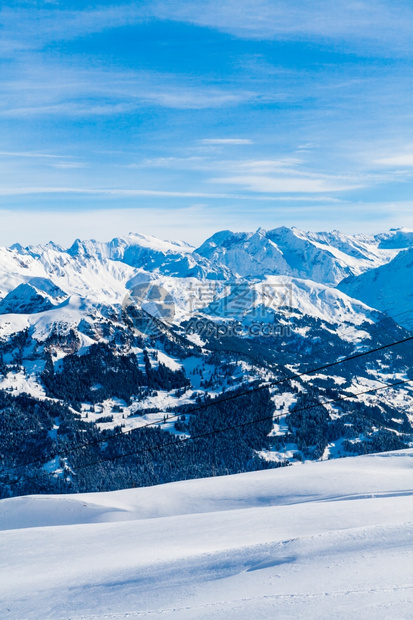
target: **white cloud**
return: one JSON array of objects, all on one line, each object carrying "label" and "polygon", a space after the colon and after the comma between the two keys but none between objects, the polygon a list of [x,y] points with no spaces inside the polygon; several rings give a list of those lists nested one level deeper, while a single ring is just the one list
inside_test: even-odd
[{"label": "white cloud", "polygon": [[233,162],[233,169],[238,169],[247,170],[250,174],[257,175],[263,175],[281,171],[286,172],[290,171],[294,174],[304,174],[303,170],[297,170],[298,167],[305,162],[303,160],[295,157],[284,157],[284,158],[264,160],[250,160],[238,162]]},{"label": "white cloud", "polygon": [[[129,3],[120,3],[119,5],[91,8],[81,8],[77,10],[66,10],[54,7],[50,8],[5,6],[0,10],[0,16],[4,31],[7,36],[8,48],[15,46],[18,50],[39,47],[54,41],[75,39],[75,38],[102,31],[140,22],[145,19],[148,15],[144,5],[140,7]],[[35,19],[35,27],[32,25]]]},{"label": "white cloud", "polygon": [[394,167],[413,167],[413,153],[407,153],[405,154],[401,154],[382,158],[374,160],[375,164]]},{"label": "white cloud", "polygon": [[[103,196],[119,198],[143,197],[176,198],[229,199],[239,201],[252,201],[251,195],[244,193],[228,193],[181,191],[170,191],[133,188],[128,189],[120,188],[90,188],[47,186],[19,187],[12,187],[0,186],[0,196],[6,197],[9,196],[51,195],[49,194],[64,195],[77,194],[87,196]],[[272,196],[255,195],[252,200],[259,201],[298,201],[303,200],[312,201],[311,196],[302,197],[280,196],[276,195]],[[327,197],[318,200],[330,202],[340,202],[333,198]],[[283,191],[289,192],[293,190],[287,189]],[[263,190],[255,190],[260,194]],[[216,182],[223,182],[219,178]],[[278,194],[279,190],[274,193]]]},{"label": "white cloud", "polygon": [[[13,49],[17,50],[43,47],[53,41],[68,40],[94,33],[157,19],[184,22],[220,30],[241,38],[258,39],[320,39],[345,41],[352,45],[374,46],[375,51],[385,55],[392,51],[404,52],[412,49],[411,30],[412,18],[412,8],[409,3],[402,0],[365,0],[361,1],[341,0],[314,0],[310,3],[306,0],[200,0],[189,2],[185,0],[150,0],[139,2],[119,2],[112,5],[76,10],[65,10],[54,7],[50,8],[3,6],[0,15],[3,27],[2,39],[6,44],[0,46],[0,52],[5,56]],[[33,28],[34,18],[37,24]]]},{"label": "white cloud", "polygon": [[202,109],[234,106],[257,99],[258,94],[240,87],[226,87],[212,83],[201,86],[189,77],[153,71],[112,70],[102,66],[91,69],[84,65],[72,66],[69,60],[57,62],[48,56],[27,56],[22,60],[16,61],[8,75],[4,75],[0,83],[0,117],[17,118],[38,115],[87,116],[113,115],[136,112],[143,106],[157,106],[175,109]]},{"label": "white cloud", "polygon": [[65,169],[71,170],[69,169],[76,169],[85,168],[86,164],[81,162],[69,161],[58,161],[60,162],[49,164],[54,168],[66,170]]},{"label": "white cloud", "polygon": [[[0,187],[0,196],[17,196],[28,195],[51,194],[72,194],[95,195],[120,197],[153,197],[176,198],[206,198],[213,199],[228,198],[242,200],[250,199],[250,197],[240,194],[181,191],[169,191],[144,189],[104,188],[87,188],[65,187]],[[263,199],[262,197],[257,199]]]},{"label": "white cloud", "polygon": [[206,145],[216,145],[220,146],[231,145],[249,145],[253,144],[253,141],[249,139],[231,138],[213,138],[211,139],[205,139],[199,140],[200,143]]},{"label": "white cloud", "polygon": [[26,152],[4,151],[0,151],[0,156],[10,157],[25,158],[42,158],[59,159],[68,158],[71,156],[66,155],[50,154],[46,153],[32,152],[30,151]]},{"label": "white cloud", "polygon": [[[1,12],[2,21],[8,31],[22,38],[30,34],[33,41],[47,42],[57,40],[74,38],[107,29],[137,23],[149,18],[168,19],[215,27],[243,36],[263,36],[285,35],[296,33],[324,33],[327,28],[331,28],[331,34],[335,35],[362,27],[380,25],[389,27],[394,24],[401,25],[402,18],[409,14],[407,7],[396,0],[391,3],[381,0],[358,2],[352,2],[341,0],[333,0],[328,4],[320,0],[313,0],[310,6],[305,0],[243,0],[200,0],[189,3],[184,0],[154,0],[140,3],[121,2],[116,5],[74,10],[69,10],[40,8],[4,7]],[[36,29],[32,28],[33,10],[37,11]]]},{"label": "white cloud", "polygon": [[154,3],[154,15],[161,18],[187,22],[218,29],[242,38],[273,39],[283,39],[300,38],[304,40],[314,38],[323,38],[327,40],[342,40],[364,46],[374,44],[376,50],[385,55],[390,49],[404,51],[412,48],[411,29],[413,18],[411,6],[401,0],[366,0],[362,2],[354,2],[347,0],[314,0],[310,3],[306,0],[204,0],[197,2],[159,0]]},{"label": "white cloud", "polygon": [[142,189],[96,188],[57,187],[0,187],[0,196],[14,196],[25,195],[48,194],[75,194],[94,195],[126,197],[140,196],[169,197],[210,198],[222,198],[229,197],[229,194],[224,194],[180,191],[169,191]]},{"label": "white cloud", "polygon": [[182,169],[186,170],[191,169],[197,169],[202,170],[211,168],[211,164],[205,164],[205,158],[197,156],[185,157],[176,157],[172,156],[170,157],[160,157],[149,159],[145,159],[141,161],[122,165],[122,167],[130,169],[153,168],[161,168]]},{"label": "white cloud", "polygon": [[283,177],[253,176],[236,176],[224,178],[217,178],[211,179],[211,182],[216,183],[234,185],[252,192],[267,193],[318,193],[344,191],[363,187],[363,184],[357,183],[343,182],[339,180],[328,180],[321,178]]}]

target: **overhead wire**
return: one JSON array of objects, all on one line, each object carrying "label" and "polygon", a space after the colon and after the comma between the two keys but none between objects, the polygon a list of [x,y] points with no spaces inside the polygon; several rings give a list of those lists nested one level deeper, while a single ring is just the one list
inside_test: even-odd
[{"label": "overhead wire", "polygon": [[[57,452],[50,455],[50,460],[54,458],[62,456],[61,452],[67,455],[84,448],[105,443],[120,436],[125,436],[153,426],[158,427],[184,415],[191,415],[199,411],[234,400],[253,393],[280,385],[286,382],[299,379],[304,376],[313,374],[329,368],[361,358],[377,352],[397,346],[413,340],[413,335],[398,341],[393,342],[348,356],[312,369],[307,370],[273,381],[263,383],[248,390],[242,391],[238,391],[223,398],[216,398],[186,410],[169,416],[165,421],[159,420],[152,421],[140,426],[126,431],[122,430],[107,436],[94,440],[81,443],[66,450]],[[3,474],[19,468],[42,463],[42,459],[38,459],[12,466],[2,470]],[[386,317],[384,321],[393,317]]]},{"label": "overhead wire", "polygon": [[[326,401],[322,401],[302,408],[298,408],[274,415],[268,416],[229,426],[220,429],[216,429],[199,434],[181,438],[177,441],[169,442],[119,455],[112,456],[105,459],[99,459],[93,462],[77,466],[77,470],[107,462],[115,461],[116,460],[145,453],[175,445],[181,445],[185,442],[206,437],[233,430],[257,424],[261,422],[276,419],[288,414],[301,412],[325,405],[356,398],[360,396],[395,387],[410,383],[413,383],[413,379],[406,379],[393,383],[366,390],[353,394],[344,396]],[[383,426],[384,422],[373,416],[366,416],[382,425]]]}]

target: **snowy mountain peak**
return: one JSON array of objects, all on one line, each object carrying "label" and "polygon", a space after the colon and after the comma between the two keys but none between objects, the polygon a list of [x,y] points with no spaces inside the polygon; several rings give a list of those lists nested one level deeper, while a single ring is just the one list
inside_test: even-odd
[{"label": "snowy mountain peak", "polygon": [[81,257],[90,258],[94,256],[101,258],[105,257],[107,255],[106,248],[106,244],[97,242],[96,240],[90,239],[92,240],[83,241],[77,238],[72,245],[67,251],[68,254],[73,257]]},{"label": "snowy mountain peak", "polygon": [[[400,246],[413,242],[413,232],[401,228],[375,237],[363,235],[346,235],[338,231],[314,233],[282,226],[268,230],[259,227],[255,232],[234,232],[227,230],[217,232],[196,249],[183,241],[164,241],[152,236],[134,232],[107,242],[76,239],[70,248],[65,250],[52,242],[42,246],[24,247],[16,243],[10,248],[0,248],[0,295],[3,299],[3,311],[15,305],[23,311],[26,306],[26,295],[31,300],[27,307],[37,308],[56,303],[50,289],[39,284],[41,278],[57,286],[64,295],[88,296],[102,303],[119,303],[126,293],[128,284],[140,273],[177,278],[195,278],[199,280],[232,280],[246,277],[264,281],[268,276],[284,276],[309,280],[329,286],[335,286],[344,279],[371,270],[389,262],[400,252]],[[33,288],[18,289],[12,305],[10,297],[5,303],[5,297],[23,284]],[[37,299],[37,295],[44,300],[40,303]]]},{"label": "snowy mountain peak", "polygon": [[[128,245],[138,245],[155,251],[176,253],[187,252],[193,252],[194,247],[183,241],[177,241],[161,240],[151,235],[147,235],[135,232],[131,232],[127,237],[121,237]],[[115,241],[115,239],[111,242]]]},{"label": "snowy mountain peak", "polygon": [[66,252],[72,256],[98,257],[99,259],[108,258],[115,260],[120,260],[126,262],[125,255],[129,256],[150,253],[154,255],[183,255],[192,252],[194,248],[185,242],[177,241],[163,241],[155,237],[133,232],[126,236],[117,237],[108,242],[100,242],[93,239],[89,240],[83,240],[77,239]]},{"label": "snowy mountain peak", "polygon": [[353,274],[357,274],[387,262],[395,256],[398,250],[391,248],[379,248],[379,240],[363,235],[349,236],[336,231],[329,233],[314,233],[302,231],[295,227],[291,228],[283,226],[267,231],[260,227],[255,233],[234,233],[230,231],[222,231],[212,236],[196,250],[196,253],[207,258],[215,265],[225,265],[237,277],[262,277],[268,275],[286,275],[294,277],[306,278],[329,285],[335,285],[343,279]]},{"label": "snowy mountain peak", "polygon": [[397,321],[401,324],[410,329],[412,328],[411,312],[413,307],[413,247],[400,252],[391,262],[357,276],[352,276],[339,283],[338,288],[346,294],[393,316],[397,316]]},{"label": "snowy mountain peak", "polygon": [[8,293],[3,300],[0,301],[0,314],[30,314],[42,312],[51,309],[67,297],[66,293],[51,281],[45,278],[33,277],[26,283],[18,285],[15,289]]},{"label": "snowy mountain peak", "polygon": [[396,229],[391,229],[388,233],[380,234],[375,237],[379,243],[379,248],[390,249],[403,249],[413,247],[413,230],[406,228],[400,228]]},{"label": "snowy mountain peak", "polygon": [[220,248],[224,249],[232,244],[235,239],[242,240],[247,238],[253,234],[251,233],[235,233],[229,230],[224,230],[214,234],[209,238],[198,248],[194,251],[199,255],[208,258],[212,256],[216,248]]}]

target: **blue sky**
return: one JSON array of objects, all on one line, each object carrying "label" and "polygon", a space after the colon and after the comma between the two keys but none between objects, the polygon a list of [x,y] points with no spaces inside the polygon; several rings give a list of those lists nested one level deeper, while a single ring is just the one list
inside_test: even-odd
[{"label": "blue sky", "polygon": [[197,243],[218,229],[248,230],[288,225],[314,230],[337,228],[350,233],[383,231],[390,227],[413,226],[413,117],[412,96],[413,8],[410,1],[276,0],[149,0],[141,2],[95,3],[14,1],[5,0],[0,11],[0,244],[44,242],[51,238],[66,245],[76,236],[106,239],[132,230]]}]

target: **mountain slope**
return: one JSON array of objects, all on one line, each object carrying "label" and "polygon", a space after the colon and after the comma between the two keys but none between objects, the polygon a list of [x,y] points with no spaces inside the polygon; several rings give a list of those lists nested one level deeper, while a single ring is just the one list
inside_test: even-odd
[{"label": "mountain slope", "polygon": [[340,282],[337,288],[351,297],[355,298],[392,316],[397,315],[396,321],[410,329],[412,328],[413,304],[413,248],[400,252],[390,263],[355,277],[351,277]]},{"label": "mountain slope", "polygon": [[391,229],[389,232],[376,235],[375,238],[379,243],[379,248],[388,249],[405,249],[413,246],[413,230],[405,228],[398,229]]},{"label": "mountain slope", "polygon": [[331,233],[308,233],[283,227],[269,231],[259,230],[255,233],[234,233],[227,231],[217,233],[196,250],[183,242],[161,241],[153,237],[133,233],[105,242],[76,240],[67,251],[54,243],[24,248],[17,244],[9,248],[0,248],[0,299],[21,284],[26,284],[35,277],[49,280],[68,295],[86,296],[101,303],[117,303],[124,298],[126,283],[140,273],[214,281],[250,277],[261,279],[273,274],[308,279],[331,286],[348,276],[360,273],[390,261],[410,240],[409,232],[395,230],[375,238],[362,235],[348,236],[335,231]]},{"label": "mountain slope", "polygon": [[[355,263],[384,260],[390,254],[374,255],[376,240],[351,239],[338,233],[301,233],[297,229],[235,234],[236,242],[260,276],[236,278],[228,266],[211,262],[217,244],[233,244],[233,233],[218,233],[208,244],[203,258],[186,245],[133,234],[110,242],[78,241],[67,251],[51,243],[41,247],[0,249],[0,287],[2,294],[0,321],[0,473],[2,497],[29,493],[97,491],[155,484],[186,478],[278,467],[301,460],[316,460],[406,447],[412,439],[413,390],[409,384],[367,395],[371,389],[411,378],[413,354],[408,344],[293,380],[287,377],[409,337],[410,333],[373,308],[335,288],[307,278],[271,274],[271,264],[290,271],[321,271],[334,264]],[[248,431],[235,430],[214,438],[215,429],[243,421]],[[254,246],[260,256],[267,243],[269,251],[259,264],[250,253]],[[166,443],[161,459],[149,448]],[[68,449],[85,440],[89,445],[82,451]],[[240,394],[255,384],[263,387],[256,393]],[[239,390],[236,399],[227,404],[225,394]],[[347,400],[334,405],[328,401],[343,396]],[[190,276],[193,260],[199,277]],[[202,434],[203,441],[188,441]],[[114,457],[101,466],[101,458]],[[12,474],[18,465],[21,476]],[[169,275],[178,264],[177,275]],[[117,460],[126,449],[129,455]],[[310,261],[320,255],[320,263]]]},{"label": "mountain slope", "polygon": [[336,231],[332,233],[306,233],[295,228],[283,227],[268,231],[259,228],[255,233],[235,233],[224,231],[215,234],[197,249],[197,253],[209,259],[213,264],[226,266],[238,277],[261,277],[265,275],[285,275],[308,279],[328,285],[335,285],[344,278],[352,274],[357,274],[387,262],[393,258],[399,249],[393,246],[389,249],[378,248],[380,241],[375,238],[363,235],[347,236]]},{"label": "mountain slope", "polygon": [[89,259],[93,257],[101,261],[109,259],[115,261],[121,262],[131,267],[177,277],[222,278],[226,270],[219,267],[214,267],[204,258],[193,253],[194,248],[183,242],[162,241],[154,237],[130,232],[128,236],[116,238],[107,243],[93,241],[82,241],[78,239],[67,251],[71,256],[80,259]]},{"label": "mountain slope", "polygon": [[35,277],[28,280],[27,283],[18,285],[15,289],[9,292],[0,302],[0,314],[32,314],[42,312],[53,308],[60,302],[64,300],[67,296],[63,291],[50,280],[46,278]]},{"label": "mountain slope", "polygon": [[413,562],[412,547],[405,543],[412,537],[411,450],[259,472],[158,486],[154,489],[131,489],[119,493],[67,496],[16,498],[0,501],[1,555],[7,566],[0,584],[1,602],[9,617],[26,619],[81,617],[109,619],[134,617],[185,620],[196,618],[236,619],[285,617],[300,618],[409,618],[413,586],[406,570]]}]

